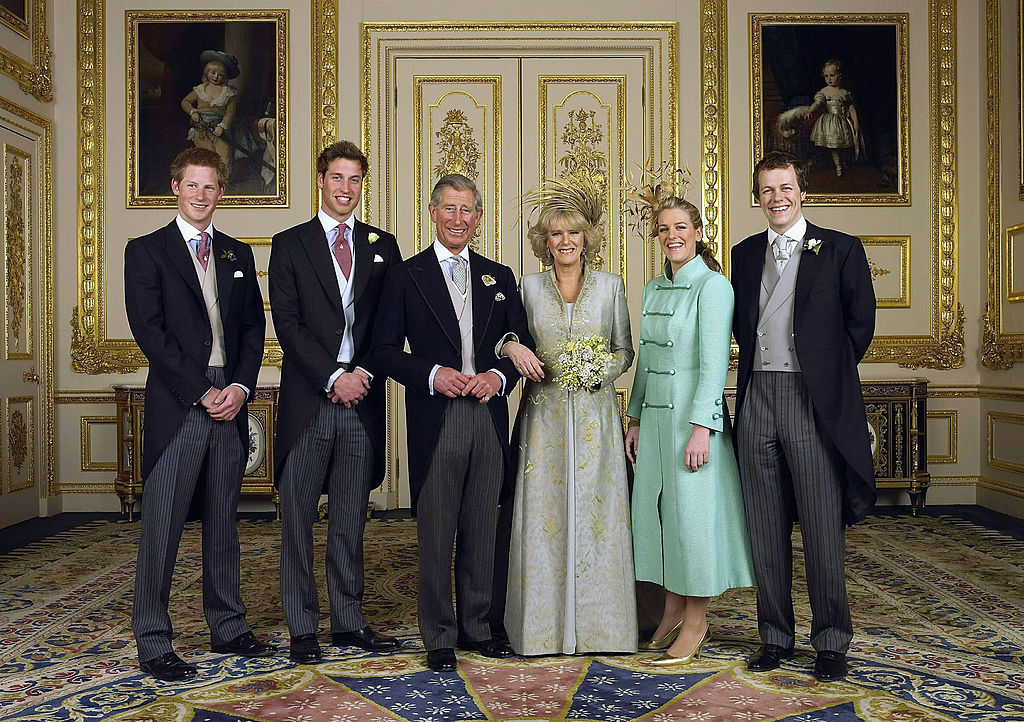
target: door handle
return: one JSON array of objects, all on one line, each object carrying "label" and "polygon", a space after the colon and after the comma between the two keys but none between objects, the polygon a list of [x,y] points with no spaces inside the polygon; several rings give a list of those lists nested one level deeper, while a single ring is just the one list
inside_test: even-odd
[{"label": "door handle", "polygon": [[34,383],[38,384],[40,381],[39,375],[35,371],[34,369],[23,373],[23,383]]}]

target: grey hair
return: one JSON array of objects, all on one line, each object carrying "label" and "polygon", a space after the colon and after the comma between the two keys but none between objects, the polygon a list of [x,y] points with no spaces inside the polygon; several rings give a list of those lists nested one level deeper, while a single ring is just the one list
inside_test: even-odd
[{"label": "grey hair", "polygon": [[466,176],[456,173],[452,173],[443,176],[439,179],[433,188],[430,198],[430,204],[436,208],[440,203],[441,196],[445,188],[450,188],[459,191],[464,191],[471,190],[474,195],[476,212],[482,211],[482,197],[474,182]]}]

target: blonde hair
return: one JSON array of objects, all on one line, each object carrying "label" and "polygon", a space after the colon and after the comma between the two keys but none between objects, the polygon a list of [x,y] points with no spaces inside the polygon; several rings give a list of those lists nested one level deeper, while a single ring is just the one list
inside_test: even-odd
[{"label": "blonde hair", "polygon": [[652,232],[652,237],[657,239],[658,233],[659,217],[663,211],[671,209],[680,209],[687,213],[694,228],[701,231],[701,236],[696,245],[696,253],[701,256],[710,270],[721,273],[722,269],[720,264],[708,246],[703,241],[703,222],[698,208],[690,202],[677,196],[669,196],[661,201],[653,213]]},{"label": "blonde hair", "polygon": [[604,234],[601,225],[593,226],[581,213],[545,205],[541,209],[536,223],[529,226],[528,237],[533,254],[544,263],[551,264],[553,259],[547,244],[547,238],[551,228],[560,223],[570,230],[578,230],[583,232],[584,236],[583,250],[581,256],[583,263],[591,265],[601,249],[604,239]]}]

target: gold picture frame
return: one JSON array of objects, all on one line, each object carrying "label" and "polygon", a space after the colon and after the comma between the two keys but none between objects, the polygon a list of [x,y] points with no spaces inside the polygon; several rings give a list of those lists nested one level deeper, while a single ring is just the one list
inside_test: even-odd
[{"label": "gold picture frame", "polygon": [[[170,192],[165,170],[176,153],[191,145],[208,147],[222,156],[228,168],[228,184],[220,206],[273,207],[287,205],[287,115],[288,10],[130,10],[126,12],[126,48],[127,208],[173,207],[176,199]],[[207,82],[207,68],[219,63],[220,79]]]},{"label": "gold picture frame", "polygon": [[[77,237],[78,241],[78,298],[70,313],[72,370],[89,374],[132,373],[148,364],[132,338],[115,338],[107,335],[107,309],[105,267],[106,247],[105,229],[107,140],[106,133],[105,0],[77,0],[78,21],[77,30],[78,103],[82,111],[78,128],[78,179],[79,197]],[[310,0],[311,18],[310,36],[312,51],[311,69],[312,87],[319,88],[312,111],[314,138],[327,145],[337,137],[337,81],[329,82],[328,76],[338,63],[338,17],[336,0]],[[313,144],[311,154],[314,159],[321,145]]]},{"label": "gold picture frame", "polygon": [[[50,41],[46,33],[47,23],[46,0],[24,0],[20,3],[12,3],[7,0],[0,0],[0,72],[13,78],[24,92],[43,102],[53,102],[53,96]],[[27,44],[27,53],[19,54],[17,46]],[[10,41],[2,37],[2,32],[11,32]]]},{"label": "gold picture frame", "polygon": [[910,205],[909,148],[909,13],[750,14],[751,79],[751,169],[768,150],[786,150],[807,161],[808,192],[804,205],[891,206]]}]

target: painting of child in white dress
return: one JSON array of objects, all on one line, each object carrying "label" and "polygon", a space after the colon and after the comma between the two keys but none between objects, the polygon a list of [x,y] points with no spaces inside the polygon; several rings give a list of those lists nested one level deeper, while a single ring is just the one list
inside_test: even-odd
[{"label": "painting of child in white dress", "polygon": [[814,16],[815,22],[777,21],[779,16],[755,15],[753,27],[759,41],[760,53],[754,59],[754,82],[755,158],[773,150],[786,150],[809,162],[808,184],[811,190],[805,203],[900,204],[909,203],[906,83],[907,64],[906,15],[870,16],[872,22],[848,22],[857,16],[835,15],[835,22],[821,22],[823,16]]},{"label": "painting of child in white dress", "polygon": [[284,145],[285,74],[280,59],[286,51],[283,25],[287,17],[279,11],[253,11],[253,18],[221,20],[212,12],[210,20],[169,21],[164,11],[138,12],[129,14],[130,45],[135,51],[136,92],[129,99],[129,207],[173,204],[166,181],[168,163],[180,150],[192,146],[213,149],[224,161],[230,173],[222,205],[284,205],[288,202],[283,185]]}]

